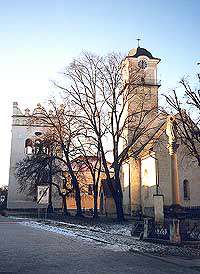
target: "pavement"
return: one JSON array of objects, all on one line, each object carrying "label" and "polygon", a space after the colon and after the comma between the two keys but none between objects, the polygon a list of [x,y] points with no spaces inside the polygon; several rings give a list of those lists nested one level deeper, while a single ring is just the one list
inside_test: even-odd
[{"label": "pavement", "polygon": [[4,217],[0,217],[0,273],[79,273],[83,274],[88,273],[98,274],[105,273],[157,273],[200,273],[200,260],[177,258],[161,258],[157,256],[139,254],[132,252],[112,250],[102,243],[93,241],[85,241],[75,237],[70,237],[70,234],[63,235],[54,231],[50,231],[39,228],[24,225],[22,220],[12,219]]},{"label": "pavement", "polygon": [[193,245],[189,244],[180,246],[154,242],[142,241],[137,237],[131,236],[132,224],[130,223],[124,223],[112,224],[114,223],[107,224],[103,223],[93,224],[89,222],[85,223],[85,219],[80,219],[77,224],[77,219],[61,221],[49,219],[42,219],[18,218],[23,224],[29,226],[37,228],[54,232],[72,237],[80,238],[82,240],[92,240],[96,242],[100,242],[112,249],[123,250],[145,254],[157,255],[164,257],[170,256],[194,259],[192,258],[200,258],[200,245]]}]

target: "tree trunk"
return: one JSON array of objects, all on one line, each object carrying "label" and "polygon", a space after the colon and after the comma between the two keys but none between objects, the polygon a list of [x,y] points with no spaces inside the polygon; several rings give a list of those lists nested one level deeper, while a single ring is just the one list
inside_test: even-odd
[{"label": "tree trunk", "polygon": [[82,212],[81,201],[80,191],[78,183],[76,178],[74,179],[73,177],[72,182],[72,183],[75,188],[75,196],[77,211],[76,215],[77,217],[81,217],[83,216]]},{"label": "tree trunk", "polygon": [[69,214],[67,208],[66,195],[64,195],[62,196],[63,204],[63,213],[65,216],[69,216]]},{"label": "tree trunk", "polygon": [[81,217],[83,216],[82,212],[81,201],[80,191],[79,184],[75,175],[72,168],[70,160],[68,156],[67,150],[63,149],[65,156],[66,160],[69,173],[71,177],[71,179],[72,185],[75,191],[75,198],[77,211],[76,216]]},{"label": "tree trunk", "polygon": [[123,204],[121,195],[119,193],[115,193],[117,194],[117,199],[115,201],[116,209],[117,213],[117,217],[118,221],[124,221],[124,217]]},{"label": "tree trunk", "polygon": [[105,171],[109,187],[115,203],[117,218],[119,221],[123,221],[124,220],[123,203],[122,192],[119,175],[119,167],[114,167],[115,171],[115,179],[116,189],[113,188],[112,182],[106,160],[105,155],[103,150],[103,146],[101,144],[102,156],[102,161]]},{"label": "tree trunk", "polygon": [[118,165],[114,167],[115,174],[115,178],[116,190],[115,188],[116,196],[116,205],[117,215],[117,219],[120,221],[124,221],[124,217],[123,204],[123,195],[121,185],[120,178],[120,174],[119,167]]},{"label": "tree trunk", "polygon": [[93,218],[98,218],[98,189],[96,185],[94,183],[93,187],[94,193],[94,209]]}]

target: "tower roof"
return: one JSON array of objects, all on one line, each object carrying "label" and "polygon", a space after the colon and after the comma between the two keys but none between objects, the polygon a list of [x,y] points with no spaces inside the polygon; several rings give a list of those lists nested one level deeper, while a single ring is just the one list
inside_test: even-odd
[{"label": "tower roof", "polygon": [[153,55],[148,51],[144,48],[138,47],[139,48],[134,48],[129,51],[128,56],[130,57],[134,57],[136,58],[140,56],[146,56],[150,59],[160,60],[159,58],[153,57]]}]

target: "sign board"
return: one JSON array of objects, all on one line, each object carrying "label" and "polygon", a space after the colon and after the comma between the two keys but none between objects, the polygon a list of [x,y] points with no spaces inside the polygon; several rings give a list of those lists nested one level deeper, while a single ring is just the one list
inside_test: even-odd
[{"label": "sign board", "polygon": [[37,203],[40,204],[48,204],[49,196],[49,186],[38,186],[37,189]]}]

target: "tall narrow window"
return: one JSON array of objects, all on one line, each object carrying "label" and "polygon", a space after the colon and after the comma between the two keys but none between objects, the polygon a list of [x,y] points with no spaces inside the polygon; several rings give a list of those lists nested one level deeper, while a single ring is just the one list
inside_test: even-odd
[{"label": "tall narrow window", "polygon": [[25,144],[25,152],[28,156],[29,155],[33,153],[33,144],[31,139],[26,139]]},{"label": "tall narrow window", "polygon": [[190,198],[190,188],[189,181],[185,179],[183,182],[183,188],[184,200],[189,200]]}]

